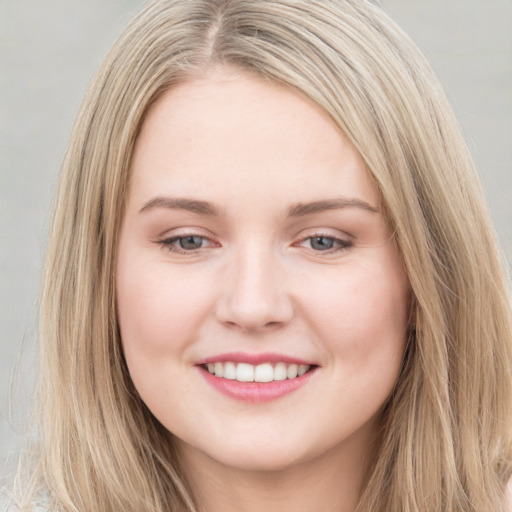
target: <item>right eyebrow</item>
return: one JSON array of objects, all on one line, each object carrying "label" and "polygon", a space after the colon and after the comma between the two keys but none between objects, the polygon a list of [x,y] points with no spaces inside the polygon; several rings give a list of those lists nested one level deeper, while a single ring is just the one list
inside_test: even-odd
[{"label": "right eyebrow", "polygon": [[184,210],[201,215],[210,216],[219,216],[219,210],[212,204],[208,202],[200,200],[185,198],[181,198],[166,196],[157,196],[146,202],[139,212],[140,213],[156,208],[163,208],[177,210]]},{"label": "right eyebrow", "polygon": [[358,208],[373,213],[379,213],[379,209],[377,207],[373,206],[367,202],[357,198],[352,198],[338,197],[338,198],[315,201],[310,203],[297,203],[290,208],[288,214],[289,217],[297,217],[310,215],[322,212],[328,210],[351,208]]}]

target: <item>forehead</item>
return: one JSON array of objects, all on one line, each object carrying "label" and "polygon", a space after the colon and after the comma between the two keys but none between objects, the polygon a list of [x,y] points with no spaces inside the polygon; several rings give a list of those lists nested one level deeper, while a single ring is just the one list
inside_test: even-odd
[{"label": "forehead", "polygon": [[291,89],[250,75],[225,70],[220,72],[180,84],[165,92],[149,111],[136,144],[132,167],[132,189],[144,195],[166,192],[176,194],[198,193],[207,196],[242,192],[247,196],[272,198],[286,193],[311,196],[295,200],[310,199],[317,195],[324,196],[326,192],[359,194],[374,204],[379,204],[378,192],[359,153],[327,114],[312,102]]}]

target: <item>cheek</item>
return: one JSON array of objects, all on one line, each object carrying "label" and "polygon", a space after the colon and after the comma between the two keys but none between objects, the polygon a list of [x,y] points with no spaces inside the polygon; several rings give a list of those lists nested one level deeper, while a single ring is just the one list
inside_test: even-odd
[{"label": "cheek", "polygon": [[117,303],[119,323],[123,345],[128,358],[130,352],[149,357],[159,357],[171,352],[183,350],[194,339],[196,328],[208,313],[209,291],[199,279],[193,279],[185,273],[179,271],[171,272],[168,266],[164,264],[162,269],[157,265],[137,266],[127,263],[119,265],[117,280]]},{"label": "cheek", "polygon": [[380,268],[370,271],[368,267],[354,266],[344,269],[344,275],[339,279],[322,280],[322,288],[310,286],[309,290],[316,290],[314,294],[310,294],[305,310],[309,311],[309,320],[328,354],[336,360],[336,364],[342,364],[347,372],[356,373],[364,369],[365,373],[387,362],[394,368],[400,365],[405,343],[409,303],[409,285],[402,272],[393,267],[391,272]]},{"label": "cheek", "polygon": [[187,366],[187,349],[197,340],[199,327],[207,315],[209,299],[208,290],[199,279],[193,279],[182,271],[171,272],[168,265],[151,263],[137,264],[136,257],[119,261],[116,286],[118,318],[123,350],[130,375],[135,386],[142,399],[158,418],[164,418],[168,407],[177,399],[182,399],[187,396],[187,389],[179,386]]}]

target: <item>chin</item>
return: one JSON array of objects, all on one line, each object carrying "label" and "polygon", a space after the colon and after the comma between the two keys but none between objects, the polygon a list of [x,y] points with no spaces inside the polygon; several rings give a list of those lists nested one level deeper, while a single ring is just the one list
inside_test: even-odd
[{"label": "chin", "polygon": [[248,442],[231,438],[214,443],[210,446],[192,446],[178,440],[178,444],[188,459],[192,455],[196,461],[207,459],[214,464],[218,464],[237,471],[256,472],[277,472],[289,469],[308,461],[312,457],[304,450],[299,451],[297,446],[288,446],[282,442],[272,442],[267,439],[257,440],[253,439]]},{"label": "chin", "polygon": [[243,453],[239,452],[225,455],[221,460],[217,458],[217,461],[230,468],[240,471],[259,473],[282,472],[297,466],[307,461],[307,458],[301,459],[296,454],[286,453],[281,453],[278,451],[268,449],[264,451],[260,450],[247,450]]}]

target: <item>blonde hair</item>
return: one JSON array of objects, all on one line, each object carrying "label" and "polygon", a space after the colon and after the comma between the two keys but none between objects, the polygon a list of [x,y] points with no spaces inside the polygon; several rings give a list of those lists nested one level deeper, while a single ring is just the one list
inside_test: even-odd
[{"label": "blonde hair", "polygon": [[377,184],[406,267],[414,297],[410,336],[400,377],[383,413],[378,449],[358,511],[454,511],[475,512],[501,510],[505,485],[511,473],[511,315],[506,279],[474,167],[445,96],[422,54],[378,6],[367,0],[155,0],[142,10],[115,44],[86,95],[64,162],[49,244],[41,302],[41,361],[37,402],[41,434],[37,466],[32,481],[46,486],[59,510],[80,512],[196,510],[192,493],[182,475],[169,433],[155,420],[135,391],[126,369],[118,331],[114,282],[117,240],[129,178],[132,150],[146,112],[163,90],[207,71],[212,65],[231,65],[287,86],[314,101],[329,114],[357,148]]}]

